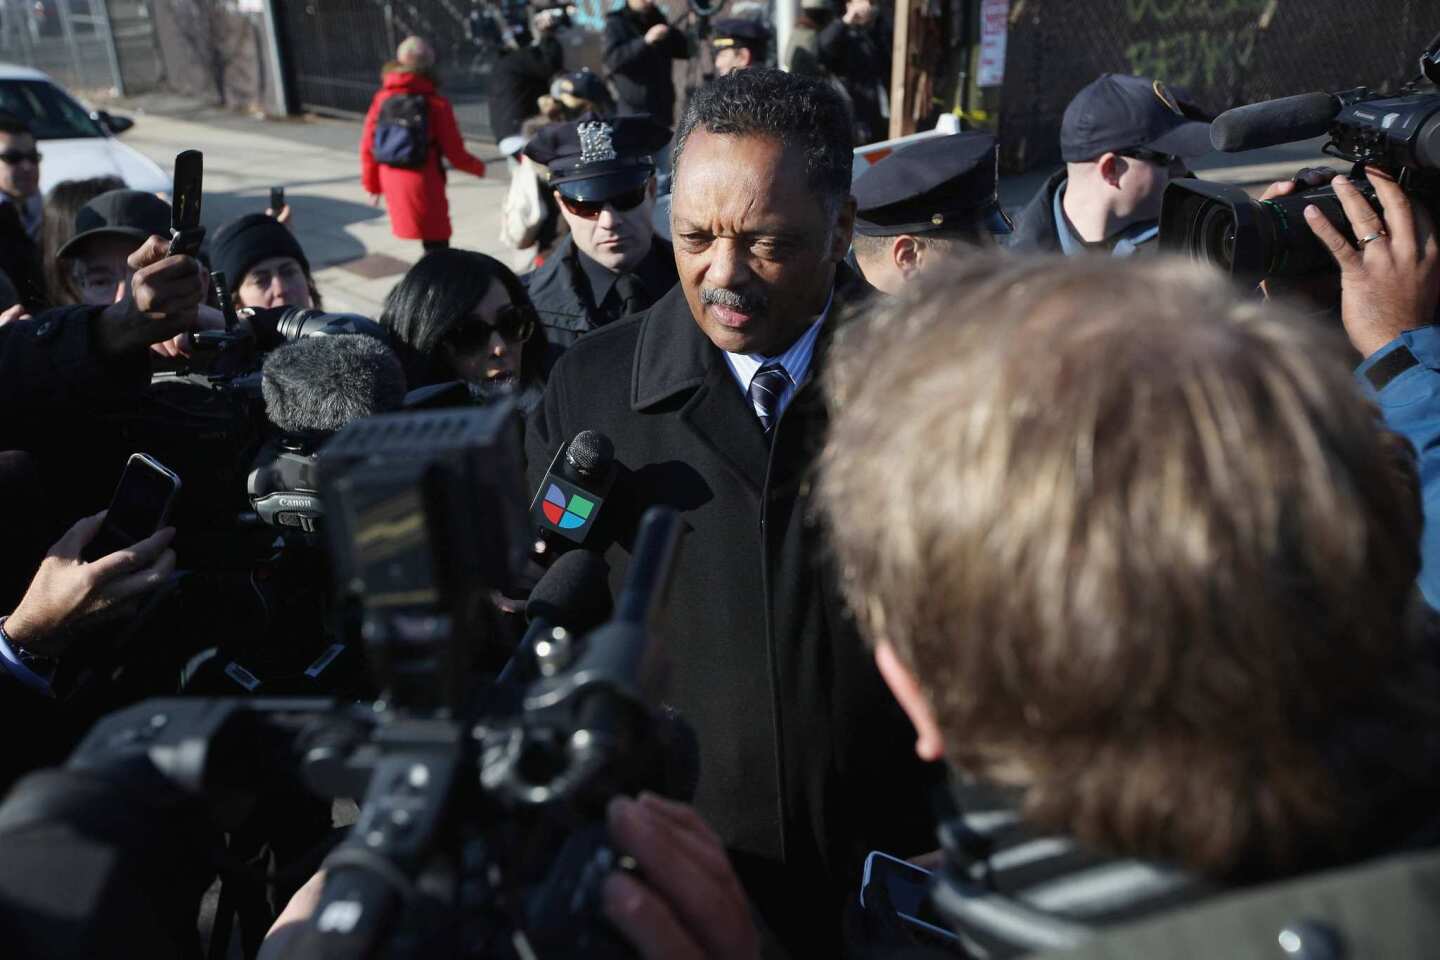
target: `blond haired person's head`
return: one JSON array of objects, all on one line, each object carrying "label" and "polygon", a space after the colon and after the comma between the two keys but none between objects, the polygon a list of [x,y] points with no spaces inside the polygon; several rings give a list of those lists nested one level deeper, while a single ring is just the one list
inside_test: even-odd
[{"label": "blond haired person's head", "polygon": [[1410,620],[1421,521],[1414,476],[1351,379],[1352,360],[1338,331],[1283,312],[1192,264],[1088,258],[1032,260],[973,258],[852,325],[835,349],[831,385],[835,413],[820,486],[848,596],[877,653],[880,669],[917,726],[919,751],[987,779],[1021,787],[1026,818],[1040,829],[1065,831],[1095,850],[1163,859],[1217,878],[1268,876],[1343,856],[1386,825],[1370,806],[1391,793],[1362,780],[1378,768],[1395,777],[1435,728],[1435,689]]}]

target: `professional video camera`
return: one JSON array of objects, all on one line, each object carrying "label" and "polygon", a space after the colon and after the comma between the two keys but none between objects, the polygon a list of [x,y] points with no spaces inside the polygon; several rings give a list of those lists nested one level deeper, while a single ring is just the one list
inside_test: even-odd
[{"label": "professional video camera", "polygon": [[[1332,94],[1312,93],[1235,108],[1217,117],[1211,129],[1215,149],[1230,152],[1273,146],[1327,134],[1324,153],[1355,165],[1350,175],[1370,203],[1378,208],[1373,188],[1365,179],[1365,166],[1379,167],[1396,178],[1412,199],[1440,213],[1440,38],[1438,34],[1419,59],[1420,74],[1393,96],[1361,87]],[[1294,277],[1337,270],[1334,260],[1305,222],[1302,211],[1313,203],[1354,242],[1334,189],[1328,186],[1259,202],[1237,187],[1184,178],[1169,184],[1164,195],[1160,232],[1160,249],[1185,254],[1220,267],[1246,283],[1270,277]]]},{"label": "professional video camera", "polygon": [[[643,519],[614,616],[582,638],[538,621],[497,679],[473,667],[499,647],[486,615],[492,593],[503,590],[529,549],[514,410],[509,402],[485,408],[371,418],[341,431],[320,459],[337,580],[348,600],[347,629],[364,642],[380,700],[348,709],[328,700],[153,700],[111,716],[90,733],[69,768],[126,781],[133,789],[105,790],[108,823],[138,798],[151,810],[156,769],[166,786],[219,802],[297,778],[325,797],[365,797],[351,836],[327,858],[325,888],[309,929],[292,943],[292,956],[530,957],[620,955],[619,940],[598,917],[600,883],[621,862],[606,838],[605,811],[610,798],[647,789],[679,795],[694,788],[695,760],[658,704],[663,656],[650,628],[662,603],[682,526],[675,511],[657,507]],[[577,551],[554,569],[590,571],[585,589],[607,591],[600,559]],[[44,807],[66,817],[81,807],[72,799]],[[174,864],[174,876],[191,875],[186,864]]]}]

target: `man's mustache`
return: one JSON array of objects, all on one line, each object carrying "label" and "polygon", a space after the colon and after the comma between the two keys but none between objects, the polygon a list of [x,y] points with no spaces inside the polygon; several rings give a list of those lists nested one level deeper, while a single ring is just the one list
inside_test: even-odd
[{"label": "man's mustache", "polygon": [[721,305],[747,314],[756,315],[763,314],[768,308],[768,298],[762,294],[743,293],[723,288],[702,288],[701,293],[702,305]]}]

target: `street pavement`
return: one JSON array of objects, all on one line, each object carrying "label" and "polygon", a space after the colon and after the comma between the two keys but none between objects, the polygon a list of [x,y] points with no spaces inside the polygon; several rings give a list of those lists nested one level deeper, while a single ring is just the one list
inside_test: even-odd
[{"label": "street pavement", "polygon": [[[269,121],[172,100],[113,105],[116,112],[127,110],[138,121],[124,140],[169,171],[176,153],[191,148],[205,151],[204,222],[211,231],[236,215],[266,209],[270,187],[283,185],[294,216],[292,225],[311,262],[326,309],[378,316],[387,292],[422,253],[420,242],[394,238],[384,209],[372,206],[359,183],[360,121],[308,116]],[[518,255],[499,240],[502,204],[509,184],[506,162],[491,143],[467,141],[468,148],[490,166],[484,180],[451,170],[448,191],[454,230],[452,245],[488,253],[515,265]],[[1211,154],[1194,165],[1204,178],[1242,185],[1256,192],[1265,184],[1320,161],[1319,140],[1236,155]],[[1001,203],[1016,214],[1051,171],[1043,170],[1001,179]]]},{"label": "street pavement", "polygon": [[[357,121],[310,117],[268,121],[206,108],[171,107],[167,112],[131,112],[137,125],[125,135],[125,141],[170,171],[175,154],[186,149],[201,149],[205,156],[205,195],[202,219],[210,232],[237,215],[266,209],[271,186],[283,186],[292,211],[292,226],[309,259],[326,309],[378,316],[385,297],[404,271],[422,255],[421,242],[394,238],[385,209],[373,206],[360,186],[358,150],[361,124]],[[499,239],[500,211],[509,184],[506,163],[492,144],[467,140],[467,147],[488,164],[486,179],[450,170],[448,191],[455,246],[492,253],[511,263],[515,252],[505,250]]]}]

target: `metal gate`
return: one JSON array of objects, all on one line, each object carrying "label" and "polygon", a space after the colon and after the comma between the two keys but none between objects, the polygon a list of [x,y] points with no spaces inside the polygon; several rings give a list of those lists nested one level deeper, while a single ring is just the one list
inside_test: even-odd
[{"label": "metal gate", "polygon": [[473,136],[488,135],[487,79],[494,54],[485,41],[473,39],[468,16],[448,0],[416,0],[393,2],[378,0],[277,0],[278,27],[284,31],[291,75],[301,108],[328,112],[365,113],[379,85],[382,66],[391,59],[400,40],[413,33],[430,39],[436,50],[438,74],[443,78],[443,92],[453,103],[461,130]]},{"label": "metal gate", "polygon": [[1000,135],[1006,168],[1016,170],[1059,159],[1058,134],[1064,108],[1080,88],[1106,71],[1154,77],[1190,93],[1200,103],[1214,112],[1247,102],[1317,90],[1335,90],[1365,85],[1379,89],[1415,75],[1419,51],[1440,29],[1440,9],[1435,0],[1108,0],[1104,3],[1058,2],[1012,3],[1001,108]]},{"label": "metal gate", "polygon": [[108,11],[103,0],[0,0],[0,59],[40,69],[73,90],[125,92],[112,39]]},{"label": "metal gate", "polygon": [[[442,92],[452,101],[461,130],[469,136],[490,137],[488,95],[494,66],[499,57],[499,30],[493,26],[496,16],[522,23],[529,9],[562,4],[564,0],[358,0],[275,0],[276,18],[288,64],[287,72],[302,109],[363,114],[379,84],[381,68],[394,54],[398,42],[411,33],[428,38],[435,47]],[[562,34],[566,69],[601,68],[601,38],[605,13],[624,4],[624,0],[573,0],[573,26]],[[684,0],[659,0],[674,23],[684,8]]]},{"label": "metal gate", "polygon": [[149,0],[106,0],[114,46],[123,93],[132,95],[160,89],[166,81],[165,67],[157,40],[154,18]]}]

